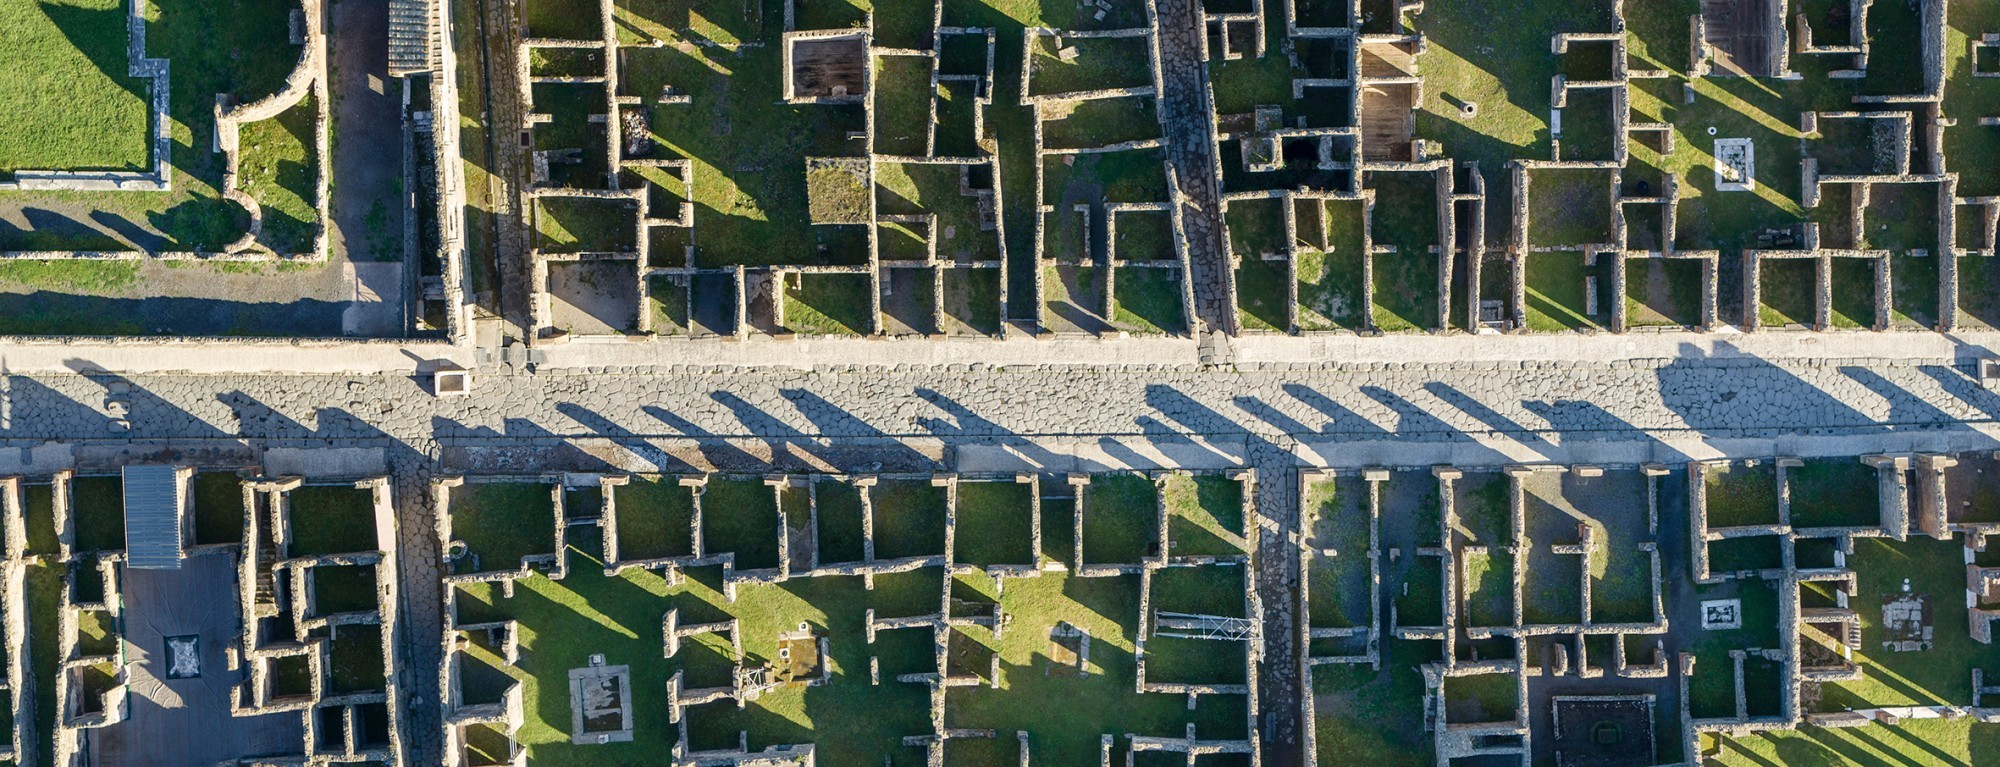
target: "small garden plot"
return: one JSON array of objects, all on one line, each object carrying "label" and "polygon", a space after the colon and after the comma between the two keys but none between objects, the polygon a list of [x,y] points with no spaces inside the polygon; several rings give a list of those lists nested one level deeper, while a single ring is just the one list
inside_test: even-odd
[{"label": "small garden plot", "polygon": [[870,492],[874,517],[875,556],[879,560],[940,556],[944,553],[946,506],[946,488],[931,485],[928,480],[902,479],[881,480]]},{"label": "small garden plot", "polygon": [[527,35],[531,37],[579,40],[593,40],[599,38],[603,30],[603,20],[598,12],[599,6],[587,0],[527,0],[526,7]]},{"label": "small garden plot", "polygon": [[380,691],[385,687],[385,661],[382,647],[381,626],[373,624],[354,624],[334,627],[330,648],[332,674],[330,680],[329,695],[344,695]]},{"label": "small garden plot", "polygon": [[1937,253],[1939,228],[1938,187],[1932,184],[1876,184],[1871,187],[1869,204],[1862,214],[1864,247],[1888,250],[1897,255],[1910,255],[1919,250],[1930,255]]},{"label": "small garden plot", "polygon": [[[1976,328],[1991,329],[2000,327],[2000,258],[1973,255],[1958,258],[1958,301],[1961,322]],[[1974,241],[1962,233],[1957,240],[1962,248]],[[1966,220],[1962,213],[1960,222]]]},{"label": "small garden plot", "polygon": [[1870,328],[1876,322],[1876,261],[1872,259],[1854,258],[1832,258],[1831,263],[1831,319],[1833,327],[1848,328]]},{"label": "small garden plot", "polygon": [[1591,254],[1568,251],[1549,253],[1531,253],[1526,256],[1527,325],[1532,331],[1549,332],[1602,327],[1601,319],[1606,313],[1598,296],[1611,285],[1610,265],[1616,254]]},{"label": "small garden plot", "polygon": [[54,487],[50,485],[31,485],[23,488],[24,523],[27,548],[25,554],[49,557],[59,554],[59,544],[54,519]]},{"label": "small garden plot", "polygon": [[1437,644],[1391,639],[1384,641],[1385,656],[1379,670],[1364,664],[1321,665],[1310,668],[1310,692],[1313,697],[1318,758],[1321,764],[1336,764],[1346,761],[1383,767],[1428,767],[1433,764],[1434,737],[1424,729],[1425,693],[1423,677],[1417,667],[1423,662],[1437,660]]},{"label": "small garden plot", "polygon": [[1034,485],[1005,481],[960,482],[957,491],[956,521],[954,531],[954,561],[981,566],[1002,565],[1031,565],[1037,562],[1037,552],[1032,551],[1033,500]]},{"label": "small garden plot", "polygon": [[854,158],[814,158],[808,161],[806,173],[806,188],[810,221],[814,224],[862,224],[868,221],[870,208],[868,179],[869,169],[865,161]]},{"label": "small garden plot", "polygon": [[1813,258],[1767,258],[1759,259],[1757,268],[1760,275],[1758,290],[1760,302],[1758,309],[1760,323],[1767,327],[1783,327],[1789,325],[1812,326],[1814,322],[1818,260]]},{"label": "small garden plot", "polygon": [[1712,574],[1725,574],[1772,569],[1782,566],[1782,554],[1781,539],[1775,535],[1760,535],[1724,539],[1708,542],[1709,569]]},{"label": "small garden plot", "polygon": [[1170,214],[1164,210],[1126,210],[1117,212],[1113,225],[1115,231],[1112,256],[1121,261],[1156,261],[1173,260],[1177,258]]},{"label": "small garden plot", "polygon": [[1779,518],[1775,464],[1769,461],[1746,461],[1723,465],[1706,466],[1703,480],[1706,488],[1707,525],[1710,529],[1740,526],[1778,524]]},{"label": "small garden plot", "polygon": [[[1294,106],[1292,87],[1293,79],[1310,77],[1303,64],[1295,68],[1290,57],[1282,55],[1268,55],[1263,57],[1247,56],[1231,60],[1218,60],[1213,63],[1212,81],[1215,100],[1214,112],[1223,117],[1250,114],[1259,106],[1272,105]],[[1294,38],[1294,43],[1303,41]]]},{"label": "small garden plot", "polygon": [[880,56],[875,59],[875,75],[871,96],[874,101],[874,151],[879,154],[907,156],[923,156],[928,154],[932,128],[932,102],[934,94],[932,66],[933,58],[918,56]]},{"label": "small garden plot", "polygon": [[1468,548],[1461,553],[1467,621],[1470,626],[1512,626],[1514,621],[1513,581],[1515,564],[1513,555],[1500,546],[1486,548]]},{"label": "small garden plot", "polygon": [[1161,125],[1153,96],[1124,96],[1116,98],[1052,102],[1041,105],[1038,111],[1042,124],[1044,147],[1050,150],[1090,149],[1126,143],[1161,139]]},{"label": "small garden plot", "polygon": [[682,486],[671,477],[634,477],[630,482],[612,489],[616,510],[618,560],[640,560],[693,555],[694,492],[692,488]]},{"label": "small garden plot", "polygon": [[1132,565],[1157,552],[1159,533],[1159,493],[1151,478],[1136,474],[1094,475],[1089,485],[1084,486],[1080,512],[1082,516],[1082,561],[1086,564]]},{"label": "small garden plot", "polygon": [[1790,468],[1785,472],[1789,493],[1790,522],[1795,527],[1847,527],[1874,526],[1881,523],[1878,469],[1852,459],[1807,459],[1803,466]]},{"label": "small garden plot", "polygon": [[796,14],[795,22],[799,30],[843,29],[864,26],[869,22],[868,5],[852,0],[823,0],[819,2],[803,2],[795,4]]},{"label": "small garden plot", "polygon": [[876,226],[878,253],[882,261],[923,261],[929,259],[929,225],[924,222],[880,222]]},{"label": "small garden plot", "polygon": [[1634,327],[1695,327],[1701,323],[1703,294],[1702,262],[1694,259],[1638,258],[1627,260],[1626,295],[1627,325]]},{"label": "small garden plot", "polygon": [[190,492],[195,518],[195,544],[241,543],[245,520],[242,485],[242,478],[233,472],[211,471],[196,474],[191,484]]},{"label": "small garden plot", "polygon": [[1144,334],[1185,334],[1187,326],[1178,265],[1149,265],[1126,264],[1115,267],[1112,323],[1123,331]]},{"label": "small garden plot", "polygon": [[678,276],[654,275],[647,278],[645,283],[647,292],[646,310],[651,312],[652,330],[656,334],[670,336],[682,336],[690,334],[693,328],[690,316],[691,304],[687,278]]},{"label": "small garden plot", "polygon": [[693,243],[693,230],[681,227],[647,225],[643,233],[649,244],[647,261],[643,266],[650,268],[663,268],[672,269],[687,268],[692,265]]},{"label": "small garden plot", "polygon": [[674,168],[658,166],[627,166],[621,172],[621,186],[627,188],[644,188],[648,197],[648,217],[670,219],[679,217],[682,207],[690,201],[690,192],[680,172]]},{"label": "small garden plot", "polygon": [[1288,317],[1290,296],[1288,288],[1290,264],[1285,260],[1268,261],[1253,257],[1241,260],[1235,270],[1239,321],[1244,328],[1250,330],[1285,332],[1290,329],[1291,323]]},{"label": "small garden plot", "polygon": [[1612,88],[1572,89],[1568,92],[1568,105],[1562,109],[1561,159],[1568,161],[1605,161],[1615,159],[1615,139],[1620,127]]},{"label": "small garden plot", "polygon": [[[1364,208],[1360,201],[1301,201],[1300,221],[1302,242],[1297,249],[1294,269],[1298,283],[1298,298],[1295,321],[1300,330],[1358,329],[1362,323],[1365,254],[1364,247]],[[1304,228],[1308,221],[1315,224],[1310,234]],[[1305,210],[1314,210],[1314,215],[1307,215]]]},{"label": "small garden plot", "polygon": [[1441,299],[1439,286],[1440,266],[1436,255],[1425,254],[1375,254],[1374,259],[1374,289],[1373,324],[1377,329],[1387,332],[1426,330],[1435,326]]},{"label": "small garden plot", "polygon": [[885,269],[880,272],[881,296],[881,327],[891,335],[922,335],[937,332],[936,314],[938,297],[937,270],[933,268],[915,268]]},{"label": "small garden plot", "polygon": [[1579,624],[1585,617],[1581,588],[1583,573],[1582,556],[1554,553],[1553,547],[1579,543],[1578,525],[1580,514],[1575,514],[1566,499],[1557,494],[1554,498],[1546,497],[1551,490],[1559,490],[1561,479],[1540,474],[1523,479],[1525,500],[1523,526],[1526,538],[1523,583],[1521,591],[1523,622],[1530,624]]},{"label": "small garden plot", "polygon": [[1894,324],[1901,328],[1930,328],[1936,323],[1940,288],[1938,258],[1930,256],[1896,255],[1890,257],[1892,278],[1892,296],[1891,317]]},{"label": "small garden plot", "polygon": [[547,290],[550,301],[550,324],[563,332],[574,335],[606,335],[635,332],[638,328],[639,294],[635,262],[604,259],[567,262],[551,262],[548,266]]},{"label": "small garden plot", "polygon": [[1153,84],[1148,35],[1142,34],[1114,37],[1082,37],[1031,33],[1027,40],[1029,51],[1027,96],[1038,97],[1101,90],[1142,87]]},{"label": "small garden plot", "polygon": [[291,540],[286,554],[291,557],[307,557],[378,550],[373,492],[369,489],[346,486],[304,486],[286,493],[287,519]]},{"label": "small garden plot", "polygon": [[930,50],[934,44],[934,28],[932,24],[933,0],[875,0],[870,18],[875,44],[884,47],[923,50]]},{"label": "small garden plot", "polygon": [[1309,628],[1368,626],[1374,611],[1369,600],[1371,511],[1368,504],[1367,484],[1357,478],[1342,481],[1324,480],[1308,485],[1301,505],[1310,521],[1309,556],[1306,566],[1309,600],[1305,622]]},{"label": "small garden plot", "polygon": [[529,48],[529,74],[533,77],[602,77],[606,68],[601,50],[593,48]]},{"label": "small garden plot", "polygon": [[944,276],[943,309],[947,332],[960,335],[997,335],[1001,330],[1000,282],[1001,274],[999,269],[969,268],[946,269]]},{"label": "small garden plot", "polygon": [[815,483],[813,495],[818,520],[817,536],[818,552],[815,564],[821,565],[863,561],[864,556],[863,531],[864,508],[861,497],[861,489],[849,483],[835,480],[822,480]]},{"label": "small garden plot", "polygon": [[1819,121],[1820,136],[1810,144],[1810,154],[1817,162],[1821,176],[1841,176],[1893,174],[1896,168],[1895,143],[1905,124],[1886,116],[1857,118],[1824,118]]},{"label": "small garden plot", "polygon": [[1570,247],[1612,241],[1612,186],[1615,171],[1599,169],[1576,169],[1563,168],[1529,170],[1529,245],[1534,246],[1555,246]]},{"label": "small garden plot", "polygon": [[538,83],[531,86],[533,112],[550,115],[550,121],[532,126],[533,150],[550,152],[549,185],[568,188],[601,188],[610,170],[605,149],[610,138],[605,125],[591,121],[592,115],[604,115],[609,108],[604,84]]},{"label": "small garden plot", "polygon": [[1247,675],[1248,642],[1224,641],[1157,635],[1148,640],[1146,648],[1147,681],[1193,684],[1238,685],[1245,683]]},{"label": "small garden plot", "polygon": [[1510,480],[1506,475],[1495,472],[1465,474],[1453,483],[1454,507],[1450,522],[1452,531],[1464,537],[1466,544],[1500,546],[1510,545],[1512,540],[1510,500]]},{"label": "small garden plot", "polygon": [[1241,482],[1221,475],[1207,474],[1192,476],[1176,474],[1166,478],[1161,494],[1168,513],[1168,539],[1171,543],[1170,556],[1235,555],[1248,553],[1244,512],[1244,490]]},{"label": "small garden plot", "polygon": [[1417,554],[1403,557],[1400,577],[1385,576],[1385,587],[1393,597],[1396,626],[1440,626],[1443,622],[1443,606],[1445,597],[1443,583],[1443,558]]},{"label": "small garden plot", "polygon": [[450,489],[448,510],[452,517],[452,536],[465,544],[467,554],[474,558],[478,571],[505,571],[520,568],[525,557],[556,553],[555,538],[556,519],[551,485],[539,482],[507,482],[469,483]]},{"label": "small garden plot", "polygon": [[537,248],[547,252],[572,253],[628,253],[636,251],[636,239],[639,227],[636,208],[624,201],[607,201],[587,198],[543,197],[536,200],[535,221],[537,233]]},{"label": "small garden plot", "polygon": [[1514,721],[1520,706],[1519,694],[1520,679],[1514,674],[1499,673],[1449,677],[1444,681],[1445,711],[1446,721],[1453,723],[1481,723]]},{"label": "small garden plot", "polygon": [[793,273],[786,276],[785,301],[785,323],[787,328],[796,332],[819,335],[865,335],[873,330],[870,316],[874,311],[868,296],[873,289],[871,275],[855,273]]},{"label": "small garden plot", "polygon": [[313,567],[309,570],[312,588],[312,614],[322,616],[353,612],[375,612],[378,608],[378,597],[376,569],[373,565],[322,565]]},{"label": "small garden plot", "polygon": [[1569,83],[1575,83],[1612,80],[1614,76],[1615,48],[1612,42],[1584,41],[1570,41],[1568,51],[1559,57],[1559,71]]},{"label": "small garden plot", "polygon": [[1439,243],[1435,181],[1430,174],[1379,174],[1372,181],[1378,193],[1371,226],[1377,244],[1392,247],[1393,251],[1374,254],[1374,326],[1388,332],[1427,329],[1436,324],[1440,302],[1440,262],[1433,250]]},{"label": "small garden plot", "polygon": [[980,117],[977,102],[977,84],[963,80],[939,82],[934,133],[934,151],[938,157],[970,157],[981,155]]},{"label": "small garden plot", "polygon": [[1045,155],[1042,160],[1045,175],[1044,202],[1061,210],[1072,209],[1075,204],[1100,201],[1110,203],[1157,203],[1168,199],[1164,159],[1161,149],[1153,148],[1079,154]]},{"label": "small garden plot", "polygon": [[1110,329],[1106,316],[1105,300],[1107,271],[1103,267],[1050,264],[1044,264],[1042,286],[1045,305],[1041,323],[1057,331],[1097,333]]},{"label": "small garden plot", "polygon": [[109,612],[98,610],[77,611],[77,623],[78,641],[75,650],[75,657],[92,657],[116,655],[120,648],[120,635],[117,629],[117,621]]},{"label": "small garden plot", "polygon": [[120,551],[125,547],[122,479],[116,476],[79,477],[71,481],[70,513],[74,532],[74,547],[79,552]]},{"label": "small garden plot", "polygon": [[937,216],[932,233],[938,258],[950,261],[993,261],[999,258],[999,245],[992,202],[993,168],[992,164],[910,164],[882,163],[877,165],[876,192],[878,212],[890,214],[932,213]]},{"label": "small garden plot", "polygon": [[311,253],[320,222],[316,202],[320,168],[315,123],[318,107],[310,97],[274,118],[241,126],[239,137],[239,187],[259,203],[263,217],[257,243],[278,254]]},{"label": "small garden plot", "polygon": [[1237,199],[1228,203],[1225,213],[1226,231],[1232,253],[1240,260],[1238,293],[1247,324],[1280,330],[1287,329],[1285,315],[1289,292],[1285,284],[1287,273],[1283,259],[1290,251],[1285,232],[1285,206],[1289,203],[1283,198]]},{"label": "small garden plot", "polygon": [[771,568],[778,566],[778,550],[782,533],[776,493],[759,478],[717,478],[709,482],[702,498],[702,519],[704,554],[734,553],[736,568],[743,570]]}]

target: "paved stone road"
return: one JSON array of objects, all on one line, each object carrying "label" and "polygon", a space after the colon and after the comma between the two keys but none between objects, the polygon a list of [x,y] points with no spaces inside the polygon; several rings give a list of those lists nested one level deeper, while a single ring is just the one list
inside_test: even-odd
[{"label": "paved stone road", "polygon": [[[483,371],[472,398],[437,399],[410,376],[17,375],[0,378],[0,474],[60,469],[90,446],[186,449],[248,443],[263,447],[374,447],[397,476],[404,583],[404,682],[412,700],[411,733],[436,733],[438,648],[437,559],[425,486],[435,472],[754,467],[767,462],[859,470],[895,462],[991,468],[1004,461],[1065,469],[1061,455],[1080,455],[1104,465],[1250,465],[1259,470],[1261,542],[1268,559],[1285,560],[1296,526],[1290,495],[1300,461],[1341,466],[1549,460],[1613,463],[1782,452],[2000,448],[2000,399],[1953,366],[1912,361],[1687,358],[1668,361],[1319,366],[1285,365],[1235,370],[1188,367],[838,367],[815,372],[718,367],[573,369],[536,374]],[[1296,627],[1288,599],[1297,574],[1274,567],[1259,573],[1268,594],[1266,683],[1270,764],[1292,763],[1283,746],[1296,743]],[[104,402],[115,388],[131,403],[129,431],[115,431]],[[434,736],[413,739],[412,763],[436,763]]]},{"label": "paved stone road", "polygon": [[1177,196],[1176,215],[1185,230],[1188,253],[1189,279],[1193,292],[1192,314],[1209,329],[1234,334],[1239,326],[1235,306],[1234,278],[1222,230],[1223,219],[1213,106],[1204,54],[1205,15],[1200,0],[1158,0],[1154,28],[1159,55],[1156,76],[1159,117],[1163,127],[1164,149]]}]

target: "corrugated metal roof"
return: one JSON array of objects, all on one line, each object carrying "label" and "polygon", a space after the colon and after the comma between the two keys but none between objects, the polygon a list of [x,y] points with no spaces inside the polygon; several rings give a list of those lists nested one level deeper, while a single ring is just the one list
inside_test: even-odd
[{"label": "corrugated metal roof", "polygon": [[175,467],[158,465],[125,466],[123,473],[124,515],[128,567],[140,569],[179,569],[183,555],[182,534],[183,500]]},{"label": "corrugated metal roof", "polygon": [[437,21],[437,0],[390,0],[389,9],[390,13],[388,67],[391,76],[399,76],[432,72],[438,68],[436,45]]}]

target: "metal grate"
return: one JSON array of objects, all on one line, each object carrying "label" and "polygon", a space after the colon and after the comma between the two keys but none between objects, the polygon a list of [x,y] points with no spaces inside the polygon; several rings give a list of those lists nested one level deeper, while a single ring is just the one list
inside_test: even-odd
[{"label": "metal grate", "polygon": [[126,544],[129,568],[172,570],[180,568],[183,555],[182,524],[184,501],[176,468],[172,466],[140,465],[123,468],[123,495]]}]

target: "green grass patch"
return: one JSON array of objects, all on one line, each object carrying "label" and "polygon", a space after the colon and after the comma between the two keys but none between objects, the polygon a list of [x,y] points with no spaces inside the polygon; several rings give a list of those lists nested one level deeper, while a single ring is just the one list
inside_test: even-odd
[{"label": "green grass patch", "polygon": [[538,199],[536,221],[539,248],[552,252],[630,252],[634,250],[638,224],[636,209],[625,203],[583,198],[550,197]]},{"label": "green grass patch", "polygon": [[944,554],[946,505],[945,488],[931,485],[928,480],[891,479],[882,481],[871,490],[871,497],[874,520],[875,553],[878,559],[936,556]]},{"label": "green grass patch", "polygon": [[310,569],[314,598],[314,614],[319,615],[376,610],[378,606],[376,568],[371,565],[322,565]]},{"label": "green grass patch", "polygon": [[619,559],[647,559],[693,555],[693,530],[694,496],[692,491],[670,478],[635,478],[626,484],[614,488],[613,497],[616,505]]},{"label": "green grass patch", "polygon": [[539,482],[493,482],[489,483],[469,483],[451,489],[448,513],[452,515],[452,536],[466,543],[469,554],[476,556],[481,571],[517,570],[525,557],[555,553],[555,527],[557,523],[550,485]]},{"label": "green grass patch", "polygon": [[1168,516],[1168,532],[1172,547],[1170,553],[1176,556],[1235,555],[1248,553],[1245,539],[1244,494],[1242,483],[1224,476],[1210,474],[1187,476],[1177,474],[1167,477],[1162,493]]},{"label": "green grass patch", "polygon": [[75,549],[82,552],[117,551],[125,549],[125,539],[122,479],[116,476],[78,477],[72,480],[70,514],[73,527]]},{"label": "green grass patch", "polygon": [[773,489],[757,478],[725,478],[710,480],[702,498],[702,520],[705,554],[733,552],[738,569],[761,569],[777,567],[780,527],[777,500]]},{"label": "green grass patch", "polygon": [[1881,521],[1879,506],[1879,479],[1877,469],[1851,459],[1808,459],[1803,466],[1788,468],[1786,473],[1789,490],[1789,507],[1793,527],[1828,527],[1873,526]]},{"label": "green grass patch", "polygon": [[242,478],[233,472],[200,472],[193,478],[190,492],[195,516],[195,540],[197,544],[220,543],[241,543],[245,513],[242,490]]},{"label": "green grass patch", "polygon": [[310,253],[320,222],[315,202],[318,180],[321,172],[315,128],[318,106],[310,96],[274,118],[241,126],[239,134],[239,183],[243,191],[258,202],[264,215],[258,243],[280,254]]},{"label": "green grass patch", "polygon": [[0,6],[0,29],[8,29],[7,44],[0,48],[0,70],[9,74],[0,80],[0,111],[11,116],[0,129],[0,175],[17,170],[145,169],[149,163],[148,81],[127,76],[127,26],[124,0],[24,0]]},{"label": "green grass patch", "polygon": [[1616,255],[1606,254],[1597,257],[1598,265],[1591,265],[1589,258],[1583,252],[1556,252],[1552,253],[1531,253],[1526,256],[1527,325],[1532,331],[1549,332],[1601,327],[1596,315],[1589,313],[1592,303],[1587,295],[1591,287],[1601,290],[1610,285],[1610,275],[1602,264]]},{"label": "green grass patch", "polygon": [[1703,479],[1706,489],[1707,526],[1711,528],[1775,524],[1779,522],[1777,499],[1777,479],[1774,463],[1764,460],[1753,466],[1741,463],[1708,467]]},{"label": "green grass patch", "polygon": [[1501,673],[1451,677],[1444,681],[1445,705],[1447,722],[1461,723],[1513,721],[1519,702],[1518,678],[1514,675]]},{"label": "green grass patch", "polygon": [[304,557],[378,550],[379,543],[375,532],[373,491],[349,486],[304,486],[290,491],[287,496],[290,537],[289,556]]},{"label": "green grass patch", "polygon": [[1151,478],[1135,474],[1094,476],[1083,489],[1082,514],[1082,555],[1085,564],[1135,564],[1155,550],[1158,540],[1158,492]]},{"label": "green grass patch", "polygon": [[870,295],[870,277],[864,274],[834,273],[804,273],[788,278],[784,294],[786,327],[796,332],[820,335],[865,335],[871,328],[870,316],[873,311]]},{"label": "green grass patch", "polygon": [[1120,328],[1128,332],[1148,334],[1182,334],[1186,332],[1179,269],[1127,265],[1115,267],[1112,321]]},{"label": "green grass patch", "polygon": [[1032,550],[1033,485],[1004,481],[960,482],[957,488],[957,502],[954,532],[954,561],[983,566],[1001,564],[1035,564],[1038,554]]}]

